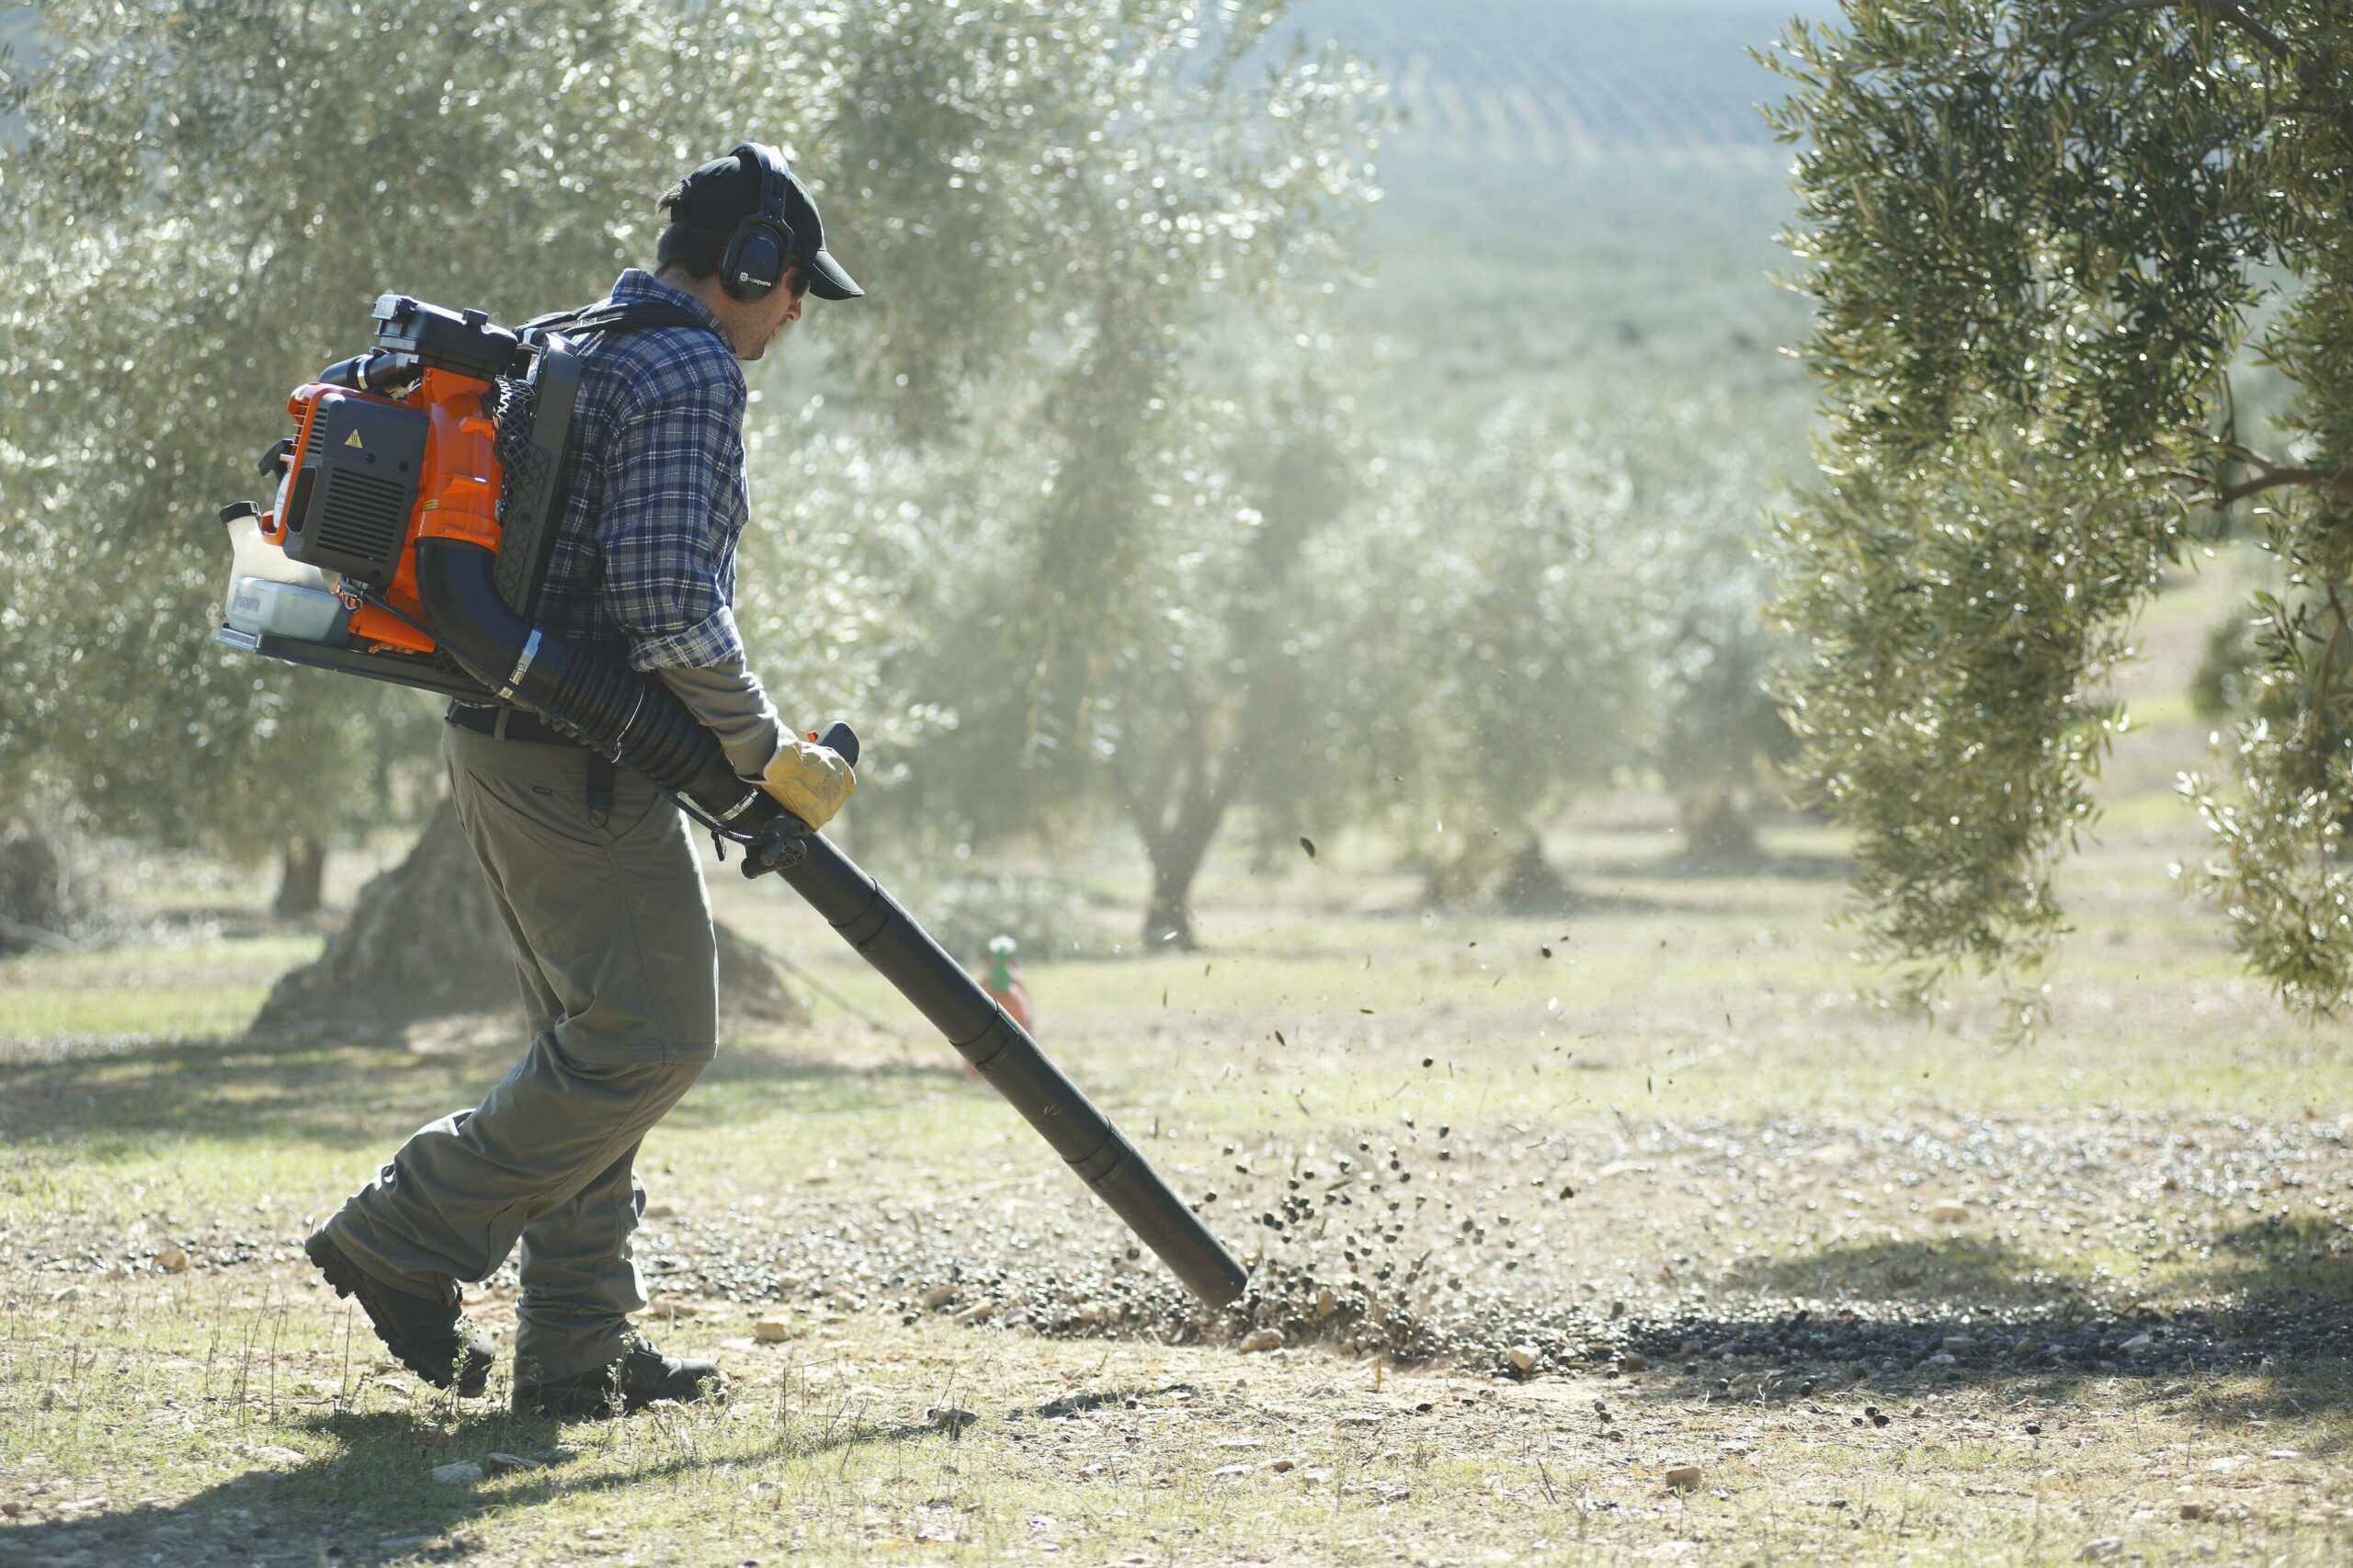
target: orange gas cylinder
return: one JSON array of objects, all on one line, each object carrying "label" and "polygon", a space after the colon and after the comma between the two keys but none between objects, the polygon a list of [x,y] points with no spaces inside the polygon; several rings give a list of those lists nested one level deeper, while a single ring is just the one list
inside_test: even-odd
[{"label": "orange gas cylinder", "polygon": [[1034,1032],[1033,1014],[1029,994],[1017,969],[1011,960],[1017,947],[1014,937],[1000,935],[989,943],[991,963],[984,983],[986,993],[1026,1031]]},{"label": "orange gas cylinder", "polygon": [[[983,990],[1025,1031],[1034,1032],[1034,1016],[1029,994],[1012,959],[1017,945],[1010,935],[999,935],[988,944],[990,961],[983,980]],[[968,1076],[979,1075],[968,1061],[964,1068]]]}]

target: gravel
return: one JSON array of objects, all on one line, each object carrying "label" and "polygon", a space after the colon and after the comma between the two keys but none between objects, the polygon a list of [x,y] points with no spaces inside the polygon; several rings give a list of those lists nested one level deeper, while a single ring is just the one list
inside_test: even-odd
[{"label": "gravel", "polygon": [[[2353,1256],[2353,1152],[2345,1124],[2158,1113],[2097,1112],[2033,1118],[1924,1112],[1864,1121],[1694,1119],[1461,1128],[1395,1121],[1225,1143],[1179,1133],[1143,1146],[1254,1272],[1250,1292],[1233,1310],[1207,1312],[1040,1148],[1016,1150],[1035,1165],[972,1187],[943,1150],[926,1186],[861,1190],[852,1161],[826,1181],[714,1203],[675,1193],[676,1212],[641,1231],[635,1250],[662,1305],[741,1314],[741,1334],[790,1337],[779,1307],[881,1314],[1063,1336],[1313,1346],[1521,1378],[1566,1371],[1685,1379],[1710,1396],[1769,1399],[1876,1381],[2248,1370],[2353,1354],[2353,1320],[2324,1289],[2330,1265]],[[153,1237],[72,1237],[0,1229],[20,1266],[66,1275],[154,1264]],[[226,1223],[174,1240],[199,1271],[291,1256],[299,1236],[259,1236]]]},{"label": "gravel", "polygon": [[[639,1252],[669,1291],[915,1316],[927,1311],[1053,1335],[1307,1346],[1521,1376],[1564,1369],[1671,1373],[1754,1392],[1795,1392],[1799,1366],[1853,1379],[2256,1369],[2264,1359],[2353,1355],[2353,1320],[2308,1284],[2313,1262],[2353,1255],[2353,1157],[2344,1127],[2160,1114],[2030,1119],[1950,1116],[1858,1123],[1684,1121],[1572,1131],[1416,1126],[1412,1119],[1316,1137],[1222,1145],[1217,1167],[1154,1156],[1254,1271],[1250,1293],[1232,1311],[1205,1312],[1039,1150],[1040,1174],[986,1189],[857,1197],[854,1182],[786,1193],[763,1208],[687,1214],[654,1230]],[[2097,1250],[2180,1266],[2181,1283],[2158,1301],[2097,1266],[2053,1269],[2049,1263]],[[1968,1193],[1959,1234],[1942,1196]]]}]

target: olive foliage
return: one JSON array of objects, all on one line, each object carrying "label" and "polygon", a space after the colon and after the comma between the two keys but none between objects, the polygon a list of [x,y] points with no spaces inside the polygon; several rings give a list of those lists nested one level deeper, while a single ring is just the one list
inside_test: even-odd
[{"label": "olive foliage", "polygon": [[1492,413],[1468,445],[1410,449],[1396,467],[1387,528],[1376,533],[1365,574],[1388,601],[1360,657],[1373,677],[1359,687],[1355,723],[1382,739],[1379,755],[1423,831],[1421,858],[1436,893],[1468,893],[1491,881],[1516,856],[1541,858],[1537,835],[1548,815],[1636,760],[1645,698],[1643,678],[1646,622],[1634,559],[1643,548],[1644,527],[1622,447],[1584,424],[1517,402]]},{"label": "olive foliage", "polygon": [[[1804,352],[1822,389],[1821,478],[1779,520],[1781,612],[1812,653],[1786,688],[1809,787],[1859,830],[1860,924],[1881,955],[1913,960],[1923,985],[1957,967],[2004,970],[2041,958],[2063,926],[2052,869],[2094,815],[2090,786],[2120,718],[2101,694],[2133,618],[2216,515],[2250,505],[2295,592],[2248,607],[2264,624],[2262,680],[2292,699],[2288,712],[2254,711],[2238,729],[2228,784],[2186,782],[2215,834],[2211,876],[2247,960],[2295,1007],[2325,1012],[2353,997],[2353,874],[2342,858],[2342,824],[2353,804],[2353,693],[2347,681],[2353,543],[2353,230],[2341,198],[2353,165],[2353,21],[2326,0],[1846,0],[1836,24],[1792,23],[1769,60],[1790,91],[1768,115],[1795,146],[1800,217],[1787,236],[1816,317]],[[2273,429],[2242,429],[2231,374],[2250,357],[2279,369],[2294,400]]]}]

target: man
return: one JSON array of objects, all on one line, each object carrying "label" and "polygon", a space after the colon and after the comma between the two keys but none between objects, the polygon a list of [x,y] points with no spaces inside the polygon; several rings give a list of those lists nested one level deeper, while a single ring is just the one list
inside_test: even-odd
[{"label": "man", "polygon": [[[533,1039],[523,1059],[478,1107],[422,1128],[305,1245],[337,1293],[357,1297],[385,1345],[427,1381],[471,1394],[485,1387],[493,1347],[459,1311],[458,1281],[483,1279],[520,1244],[514,1407],[517,1414],[584,1418],[723,1392],[714,1364],[663,1356],[628,1324],[646,1302],[628,1242],[645,1204],[632,1165],[641,1140],[694,1082],[716,1051],[716,948],[700,866],[685,822],[649,782],[591,754],[524,710],[452,707],[444,748],[454,802],[513,940]],[[814,201],[773,151],[752,145],[698,169],[663,198],[655,273],[624,271],[610,301],[684,312],[694,323],[586,335],[564,509],[537,610],[544,630],[659,677],[719,737],[733,765],[813,826],[823,825],[855,786],[847,763],[785,729],[745,659],[732,611],[736,543],[749,516],[741,428],[747,391],[736,360],[756,360],[800,317],[805,294],[847,301],[862,292],[828,252]]]}]

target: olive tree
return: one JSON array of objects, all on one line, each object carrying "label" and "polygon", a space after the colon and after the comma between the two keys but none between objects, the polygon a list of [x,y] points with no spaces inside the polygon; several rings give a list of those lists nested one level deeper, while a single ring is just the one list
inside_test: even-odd
[{"label": "olive tree", "polygon": [[1349,657],[1355,675],[1348,722],[1377,783],[1393,786],[1388,813],[1413,831],[1414,855],[1438,897],[1458,896],[1495,886],[1514,902],[1555,905],[1565,893],[1543,858],[1540,832],[1550,814],[1641,759],[1646,712],[1643,653],[1649,630],[1639,562],[1651,549],[1621,445],[1556,412],[1513,403],[1488,416],[1470,442],[1398,446],[1382,507],[1352,574],[1374,604]]},{"label": "olive tree", "polygon": [[[1151,869],[1142,939],[1191,944],[1190,888],[1219,833],[1241,806],[1287,812],[1330,782],[1323,733],[1333,656],[1350,643],[1345,569],[1336,575],[1328,551],[1365,490],[1358,433],[1313,357],[1270,358],[1235,373],[1233,395],[1176,391],[1157,401],[1184,409],[1182,429],[1171,420],[1153,454],[1086,483],[1099,502],[1149,534],[1117,582],[1091,589],[1018,527],[1026,491],[1051,504],[1054,454],[992,466],[1008,494],[955,536],[952,567],[926,575],[926,620],[936,631],[901,677],[909,688],[953,704],[949,722],[936,724],[915,748],[911,782],[893,805],[926,816],[936,833],[968,838],[1040,830],[1081,831],[1110,813],[1132,830]],[[1040,595],[1069,594],[1062,614],[1042,613]],[[1165,486],[1130,495],[1123,487],[1154,476]]]},{"label": "olive tree", "polygon": [[[0,155],[0,450],[1,775],[9,794],[77,800],[107,831],[243,854],[311,845],[411,815],[431,794],[392,787],[431,735],[432,706],[414,694],[229,655],[212,646],[229,558],[213,514],[222,502],[261,491],[254,460],[286,428],[285,393],[364,341],[369,301],[388,287],[517,314],[595,297],[619,254],[613,227],[676,159],[658,136],[598,163],[635,200],[591,199],[583,164],[611,130],[616,70],[654,8],[537,5],[461,13],[416,0],[369,8],[215,0],[117,5],[60,0],[41,16],[51,40],[37,65],[11,67],[6,97],[22,130]],[[640,48],[636,93],[654,94],[657,50]]]},{"label": "olive tree", "polygon": [[[1149,935],[1188,942],[1191,879],[1298,699],[1299,648],[1317,619],[1298,570],[1304,548],[1347,505],[1348,424],[1327,381],[1318,317],[1353,216],[1370,199],[1373,85],[1360,67],[1332,52],[1268,57],[1261,50],[1279,14],[1173,6],[1147,16],[1130,6],[1119,49],[1049,28],[1019,40],[1019,82],[1056,81],[1062,96],[969,131],[987,155],[957,154],[903,199],[914,210],[945,209],[905,250],[914,342],[1005,338],[993,358],[950,350],[963,381],[906,360],[915,389],[892,407],[916,412],[926,459],[927,559],[911,561],[890,678],[925,733],[888,812],[958,835],[1031,831],[1114,809],[1133,827],[1153,865]],[[860,164],[904,183],[910,161],[895,153]],[[879,334],[895,343],[910,332],[885,312]]]},{"label": "olive tree", "polygon": [[1624,453],[1632,496],[1628,522],[1638,537],[1620,543],[1641,607],[1643,628],[1634,652],[1643,688],[1644,757],[1675,803],[1686,863],[1701,868],[1736,866],[1756,860],[1756,812],[1782,794],[1779,775],[1795,740],[1774,699],[1773,680],[1789,655],[1788,638],[1765,613],[1774,587],[1757,510],[1782,455],[1769,434],[1756,429],[1747,409],[1721,395],[1658,402],[1638,398],[1613,410],[1607,424]]},{"label": "olive tree", "polygon": [[[1915,960],[1924,984],[1957,965],[2005,966],[2040,958],[2063,926],[2051,870],[2093,814],[2089,790],[2116,721],[2101,678],[2124,650],[2124,629],[2219,509],[2253,507],[2292,592],[2250,607],[2266,623],[2263,679],[2291,699],[2285,713],[2255,711],[2237,732],[2231,785],[2188,784],[2215,835],[2211,874],[2246,960],[2296,1007],[2326,1012],[2353,996],[2353,903],[2340,826],[2353,800],[2353,231],[2341,196],[2353,141],[2353,41],[2339,7],[2316,1],[1847,0],[1836,24],[1792,23],[1771,60],[1791,88],[1770,116],[1796,147],[1800,218],[1788,236],[1816,314],[1805,353],[1823,390],[1822,477],[1779,521],[1784,613],[1812,654],[1787,688],[1810,787],[1858,828],[1865,927],[1882,954]],[[2231,371],[2250,354],[2283,374],[2293,401],[2269,433],[2243,426],[2234,409]]]},{"label": "olive tree", "polygon": [[1231,438],[1231,499],[1200,527],[1163,587],[1148,628],[1110,681],[1099,745],[1117,802],[1143,846],[1153,872],[1142,937],[1144,941],[1192,944],[1191,889],[1211,845],[1235,806],[1245,803],[1302,822],[1320,819],[1359,791],[1334,788],[1331,761],[1361,753],[1316,730],[1336,676],[1332,660],[1350,656],[1349,610],[1317,548],[1348,518],[1360,490],[1356,432],[1328,384],[1311,374],[1273,376],[1239,406],[1240,425]]}]

